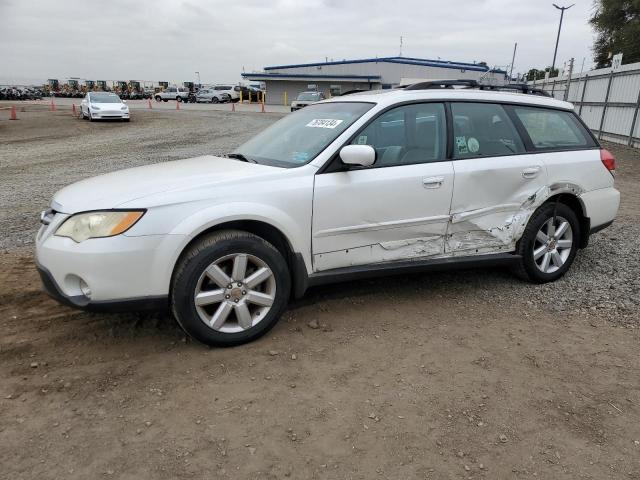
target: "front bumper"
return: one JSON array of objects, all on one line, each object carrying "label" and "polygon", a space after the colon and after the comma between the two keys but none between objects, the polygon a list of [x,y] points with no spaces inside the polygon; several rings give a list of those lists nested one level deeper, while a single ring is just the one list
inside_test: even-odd
[{"label": "front bumper", "polygon": [[126,119],[130,118],[129,110],[125,112],[123,111],[99,111],[91,110],[91,114],[94,119]]},{"label": "front bumper", "polygon": [[164,295],[151,297],[131,298],[107,301],[92,301],[85,294],[75,295],[66,295],[57,284],[52,274],[44,267],[36,262],[36,267],[41,278],[43,289],[49,296],[60,303],[71,307],[94,312],[126,312],[149,311],[161,311],[168,310],[169,306],[168,295]]},{"label": "front bumper", "polygon": [[161,309],[167,308],[169,288],[174,262],[185,241],[185,235],[162,235],[128,236],[124,234],[112,237],[91,239],[78,243],[69,238],[52,235],[68,215],[56,214],[51,224],[42,226],[36,238],[36,263],[46,292],[55,299],[66,305],[93,311],[115,311]]}]

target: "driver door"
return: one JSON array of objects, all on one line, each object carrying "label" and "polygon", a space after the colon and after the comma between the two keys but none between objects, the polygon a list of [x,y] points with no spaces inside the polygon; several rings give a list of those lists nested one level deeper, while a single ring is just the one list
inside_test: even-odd
[{"label": "driver door", "polygon": [[438,103],[421,103],[396,107],[373,119],[355,138],[351,143],[371,145],[376,151],[376,162],[370,167],[350,167],[316,175],[314,187],[312,241],[314,272],[344,267],[443,255],[453,189],[454,172],[452,162],[446,159],[446,125],[444,104]]}]

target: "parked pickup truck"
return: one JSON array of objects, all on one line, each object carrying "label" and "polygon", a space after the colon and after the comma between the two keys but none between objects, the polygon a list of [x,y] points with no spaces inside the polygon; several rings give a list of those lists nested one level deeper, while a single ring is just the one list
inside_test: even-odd
[{"label": "parked pickup truck", "polygon": [[179,87],[173,86],[168,88],[161,92],[157,92],[154,97],[156,101],[160,102],[161,101],[167,102],[169,100],[175,100],[179,102],[187,101],[190,93],[189,89],[185,87]]}]

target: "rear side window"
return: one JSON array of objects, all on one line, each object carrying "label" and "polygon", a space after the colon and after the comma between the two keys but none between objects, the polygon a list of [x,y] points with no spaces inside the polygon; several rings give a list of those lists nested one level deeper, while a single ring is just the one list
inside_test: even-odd
[{"label": "rear side window", "polygon": [[594,141],[584,128],[575,118],[573,113],[569,112],[539,108],[521,107],[515,107],[514,111],[523,125],[536,149],[577,148],[594,147]]},{"label": "rear side window", "polygon": [[500,156],[521,153],[525,151],[524,145],[516,129],[502,105],[486,103],[461,103],[451,103],[454,136],[453,147],[453,158],[464,158],[490,156]]}]

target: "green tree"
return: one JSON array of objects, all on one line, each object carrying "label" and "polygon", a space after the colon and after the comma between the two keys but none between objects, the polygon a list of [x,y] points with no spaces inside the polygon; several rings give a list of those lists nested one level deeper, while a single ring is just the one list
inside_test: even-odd
[{"label": "green tree", "polygon": [[595,0],[595,10],[590,22],[596,32],[597,36],[593,46],[594,60],[598,69],[610,66],[612,54],[623,53],[623,63],[632,63],[640,61],[640,0]]},{"label": "green tree", "polygon": [[[533,68],[528,71],[526,75],[526,80],[529,81],[539,80],[544,79],[547,71],[550,71],[550,67],[546,67],[545,69],[541,70]],[[554,68],[553,72],[550,74],[550,78],[558,76],[559,72],[558,68]]]}]

